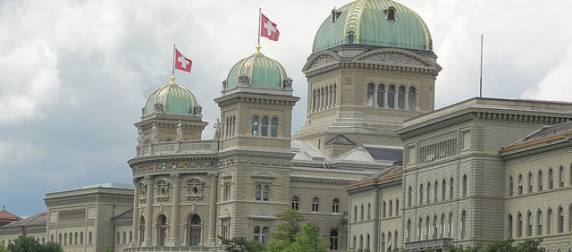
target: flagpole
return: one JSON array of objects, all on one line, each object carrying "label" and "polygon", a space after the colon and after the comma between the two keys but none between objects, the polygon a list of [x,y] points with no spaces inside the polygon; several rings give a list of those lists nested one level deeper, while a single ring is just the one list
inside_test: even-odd
[{"label": "flagpole", "polygon": [[261,30],[260,32],[261,26],[261,8],[259,8],[259,17],[258,34],[258,44],[256,48],[257,48],[257,52],[260,53],[261,46],[260,45],[260,36]]},{"label": "flagpole", "polygon": [[172,63],[172,74],[174,77],[174,71],[175,61],[175,57],[176,51],[175,53],[176,47],[175,42],[173,45],[173,55],[172,60],[173,58]]}]

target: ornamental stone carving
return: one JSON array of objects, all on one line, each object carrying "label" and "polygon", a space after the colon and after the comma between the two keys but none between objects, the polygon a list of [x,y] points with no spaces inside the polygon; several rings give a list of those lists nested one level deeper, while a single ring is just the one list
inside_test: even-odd
[{"label": "ornamental stone carving", "polygon": [[158,102],[154,104],[154,112],[157,113],[162,113],[163,111],[163,104],[160,102]]},{"label": "ornamental stone carving", "polygon": [[245,74],[241,74],[239,77],[239,86],[248,86],[249,84],[249,77]]},{"label": "ornamental stone carving", "polygon": [[292,84],[293,80],[289,77],[286,77],[284,80],[284,87],[287,88],[292,88]]},{"label": "ornamental stone carving", "polygon": [[398,65],[421,66],[425,66],[425,64],[414,58],[404,54],[393,52],[382,52],[384,53],[373,54],[361,59],[360,61],[373,62],[377,62],[386,64],[391,65]]},{"label": "ornamental stone carving", "polygon": [[321,56],[320,56],[316,59],[313,62],[310,68],[311,69],[317,68],[331,63],[339,61],[337,59],[330,55],[323,55]]}]

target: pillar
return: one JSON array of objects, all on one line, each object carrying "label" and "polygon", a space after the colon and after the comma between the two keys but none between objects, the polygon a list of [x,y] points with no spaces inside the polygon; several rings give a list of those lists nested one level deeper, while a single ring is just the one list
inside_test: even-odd
[{"label": "pillar", "polygon": [[210,245],[214,245],[215,241],[216,221],[216,216],[217,184],[217,173],[215,172],[209,172],[208,175],[210,177],[211,181],[210,198],[209,213],[208,244]]},{"label": "pillar", "polygon": [[134,189],[134,195],[133,216],[133,238],[134,238],[131,242],[131,247],[136,247],[139,243],[138,238],[139,240],[139,233],[138,235],[139,227],[139,220],[140,216],[139,207],[139,203],[140,199],[139,198],[140,190],[139,183],[139,179],[133,179]]},{"label": "pillar", "polygon": [[144,245],[148,247],[153,245],[152,240],[153,232],[152,227],[153,221],[154,223],[153,212],[153,177],[152,177],[148,175],[144,177],[146,181],[145,181],[147,189],[146,207],[145,220],[145,238]]},{"label": "pillar", "polygon": [[180,202],[180,182],[181,178],[180,174],[176,173],[171,174],[171,176],[174,182],[173,202],[172,209],[171,234],[171,242],[173,246],[179,246],[179,220],[180,206],[179,208]]}]

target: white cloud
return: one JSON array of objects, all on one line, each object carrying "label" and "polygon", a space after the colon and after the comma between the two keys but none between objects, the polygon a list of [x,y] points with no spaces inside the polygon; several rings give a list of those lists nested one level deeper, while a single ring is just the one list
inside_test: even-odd
[{"label": "white cloud", "polygon": [[564,58],[552,69],[547,73],[537,85],[527,90],[523,93],[522,97],[528,99],[553,100],[565,101],[572,102],[572,44],[570,42]]},{"label": "white cloud", "polygon": [[23,120],[30,120],[43,116],[41,107],[52,103],[58,96],[58,91],[60,87],[59,72],[57,67],[58,56],[43,40],[37,39],[29,41],[22,45],[15,48],[7,54],[0,57],[0,68],[4,74],[0,76],[0,108],[2,108],[2,113],[0,113],[0,125],[7,124],[17,123]]}]

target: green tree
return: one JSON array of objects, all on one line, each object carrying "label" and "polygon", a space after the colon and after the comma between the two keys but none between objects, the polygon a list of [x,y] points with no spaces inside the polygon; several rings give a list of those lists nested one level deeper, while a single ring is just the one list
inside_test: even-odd
[{"label": "green tree", "polygon": [[11,252],[64,252],[60,245],[52,242],[49,242],[45,245],[40,244],[34,237],[30,236],[19,236],[14,242],[8,245],[7,250]]},{"label": "green tree", "polygon": [[244,237],[235,237],[229,240],[219,236],[219,240],[220,239],[222,244],[226,246],[225,251],[230,252],[258,252],[265,251],[266,249],[265,245],[259,242],[255,241],[250,241]]},{"label": "green tree", "polygon": [[301,252],[299,251],[317,252],[328,251],[329,243],[321,244],[322,238],[315,227],[310,223],[305,223],[302,229],[303,233],[300,233],[300,223],[306,220],[303,215],[292,209],[290,209],[284,213],[275,215],[284,223],[278,225],[275,232],[272,233],[273,241],[268,246],[267,251],[274,252]]},{"label": "green tree", "polygon": [[545,248],[540,247],[542,240],[538,240],[528,239],[516,245],[517,246],[513,245],[514,241],[512,238],[508,238],[508,239],[491,244],[487,247],[486,252],[538,252],[542,252],[546,251]]},{"label": "green tree", "polygon": [[5,248],[3,243],[1,243],[0,246],[0,252],[7,252],[6,248]]}]

